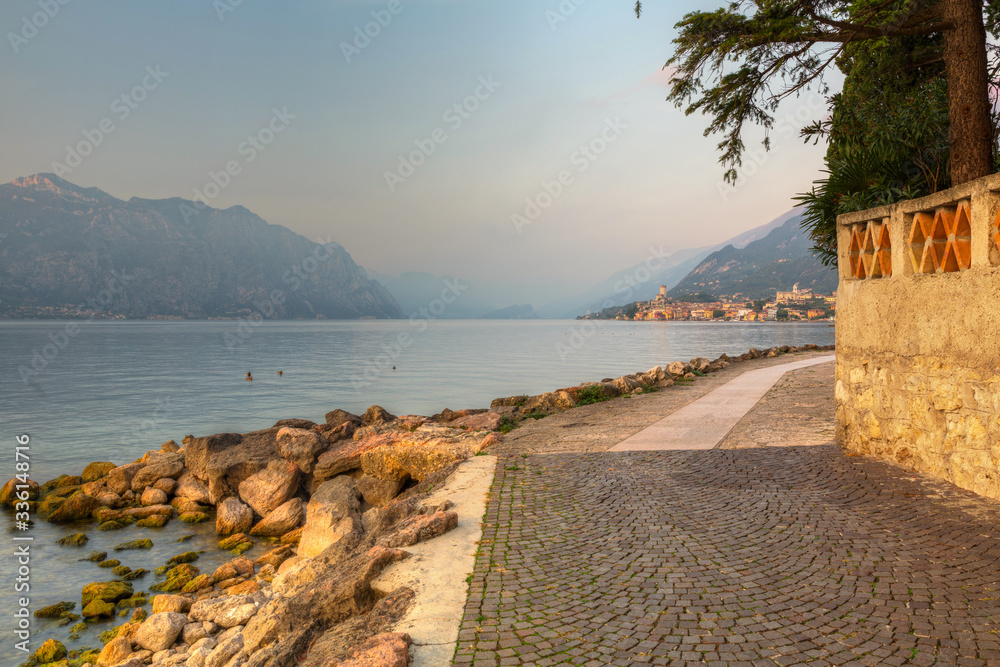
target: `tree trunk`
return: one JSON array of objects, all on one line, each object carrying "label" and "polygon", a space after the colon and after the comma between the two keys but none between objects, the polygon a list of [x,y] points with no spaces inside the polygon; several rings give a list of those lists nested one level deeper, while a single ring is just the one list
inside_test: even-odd
[{"label": "tree trunk", "polygon": [[992,128],[988,87],[989,83],[987,66],[986,39],[981,0],[944,0],[944,21],[951,23],[951,28],[945,31],[945,64],[949,93],[950,145],[952,186],[958,185],[992,173]]}]

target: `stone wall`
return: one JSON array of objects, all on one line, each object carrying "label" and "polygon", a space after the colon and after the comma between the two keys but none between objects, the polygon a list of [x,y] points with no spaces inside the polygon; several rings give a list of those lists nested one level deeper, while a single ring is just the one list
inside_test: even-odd
[{"label": "stone wall", "polygon": [[983,495],[1000,500],[1000,178],[1000,173],[924,198],[842,216],[837,220],[840,275],[837,306],[837,440],[848,451],[874,456],[943,479]]}]

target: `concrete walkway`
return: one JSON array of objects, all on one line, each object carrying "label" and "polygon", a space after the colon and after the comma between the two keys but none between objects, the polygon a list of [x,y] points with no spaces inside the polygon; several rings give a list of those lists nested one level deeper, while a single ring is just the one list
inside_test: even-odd
[{"label": "concrete walkway", "polygon": [[834,356],[824,356],[748,371],[670,415],[620,442],[610,451],[652,451],[713,449],[724,440],[736,425],[787,372],[836,360]]}]

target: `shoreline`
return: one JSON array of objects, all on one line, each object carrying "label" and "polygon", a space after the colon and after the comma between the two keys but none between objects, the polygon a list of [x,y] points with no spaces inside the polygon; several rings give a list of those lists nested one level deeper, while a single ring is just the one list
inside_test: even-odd
[{"label": "shoreline", "polygon": [[[70,667],[112,659],[108,652],[129,656],[129,667],[148,664],[183,665],[196,651],[206,659],[224,644],[249,660],[265,649],[280,664],[302,648],[301,643],[337,632],[344,623],[377,617],[402,617],[411,606],[402,592],[390,591],[382,598],[392,610],[370,605],[372,580],[388,565],[408,556],[402,549],[456,528],[459,518],[448,502],[427,506],[430,490],[445,483],[458,464],[480,454],[504,454],[504,440],[516,441],[541,419],[585,409],[615,412],[626,406],[619,398],[677,395],[689,399],[691,391],[747,361],[776,359],[787,354],[824,351],[829,347],[807,345],[753,350],[736,357],[700,358],[530,396],[522,395],[494,399],[489,409],[445,410],[429,417],[410,415],[397,417],[374,405],[361,417],[337,409],[327,414],[325,423],[287,418],[262,431],[185,438],[182,446],[171,440],[130,464],[94,463],[79,477],[65,475],[38,486],[36,515],[55,521],[136,522],[139,526],[178,521],[216,521],[216,533],[235,551],[251,539],[270,538],[275,547],[252,562],[240,555],[210,575],[197,569],[198,556],[182,554],[156,570],[161,601],[125,587],[95,581],[97,597],[84,595],[83,616],[110,618],[135,610],[100,651],[72,657]],[[294,600],[304,595],[318,605],[314,583],[321,580],[338,589],[350,581],[353,612],[340,620],[319,617],[289,643],[278,629],[303,612]],[[228,626],[213,619],[240,607],[245,620]],[[336,645],[326,656],[343,655],[357,647]],[[408,647],[410,639],[394,638],[393,644]],[[199,612],[212,600],[213,614]],[[129,581],[126,567],[117,581]],[[9,500],[9,482],[1,499]],[[355,567],[366,574],[359,580]]]}]

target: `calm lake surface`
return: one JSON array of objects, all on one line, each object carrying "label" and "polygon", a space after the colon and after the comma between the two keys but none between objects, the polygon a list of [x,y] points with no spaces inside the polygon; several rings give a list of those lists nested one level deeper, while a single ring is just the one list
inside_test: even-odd
[{"label": "calm lake surface", "polygon": [[[682,323],[562,321],[458,321],[274,322],[240,330],[237,322],[78,322],[79,330],[43,368],[40,356],[57,349],[49,334],[64,343],[65,321],[0,322],[0,413],[10,456],[16,433],[31,434],[32,476],[42,482],[63,473],[78,474],[88,462],[103,460],[125,463],[171,439],[270,427],[276,420],[298,416],[321,422],[325,413],[337,407],[358,413],[375,403],[395,414],[433,414],[446,407],[453,409],[487,407],[494,397],[534,393],[644,370],[676,360],[744,353],[750,347],[833,343],[834,329],[826,324]],[[40,371],[23,381],[33,362]],[[247,371],[253,372],[254,382],[243,381]]]},{"label": "calm lake surface", "polygon": [[[377,403],[395,414],[433,414],[444,408],[487,407],[493,398],[520,393],[533,394],[583,382],[640,371],[675,360],[743,353],[751,347],[834,343],[834,329],[826,324],[654,323],[559,321],[486,321],[274,322],[240,330],[238,322],[77,322],[76,335],[66,335],[65,321],[0,322],[0,412],[3,446],[0,450],[0,484],[13,476],[15,435],[30,433],[31,477],[40,483],[64,473],[79,474],[89,461],[129,462],[171,438],[264,428],[283,418],[302,417],[318,421],[334,407],[360,413]],[[192,527],[173,521],[161,530],[126,529],[101,533],[92,525],[58,526],[39,521],[31,530],[31,610],[63,600],[79,602],[84,584],[113,579],[110,571],[77,560],[98,549],[132,567],[151,570],[171,556],[189,550],[205,551],[196,566],[209,573],[232,556],[217,549],[213,523]],[[58,637],[71,649],[99,645],[98,634],[114,625],[110,622],[93,624],[75,642],[68,639],[70,625],[32,618],[32,651],[47,637]],[[0,537],[2,600],[6,609],[15,609],[13,540]],[[155,545],[152,551],[112,552],[115,544],[149,536]],[[85,529],[91,542],[82,548],[57,546],[58,537]],[[13,621],[0,623],[0,646],[13,645]],[[158,579],[152,572],[133,583],[136,591],[145,590]],[[19,665],[27,656],[10,650],[0,664]],[[259,543],[248,555],[254,557],[270,547]],[[178,537],[196,534],[189,543],[177,544]],[[247,370],[253,373],[255,382],[244,382]]]}]

